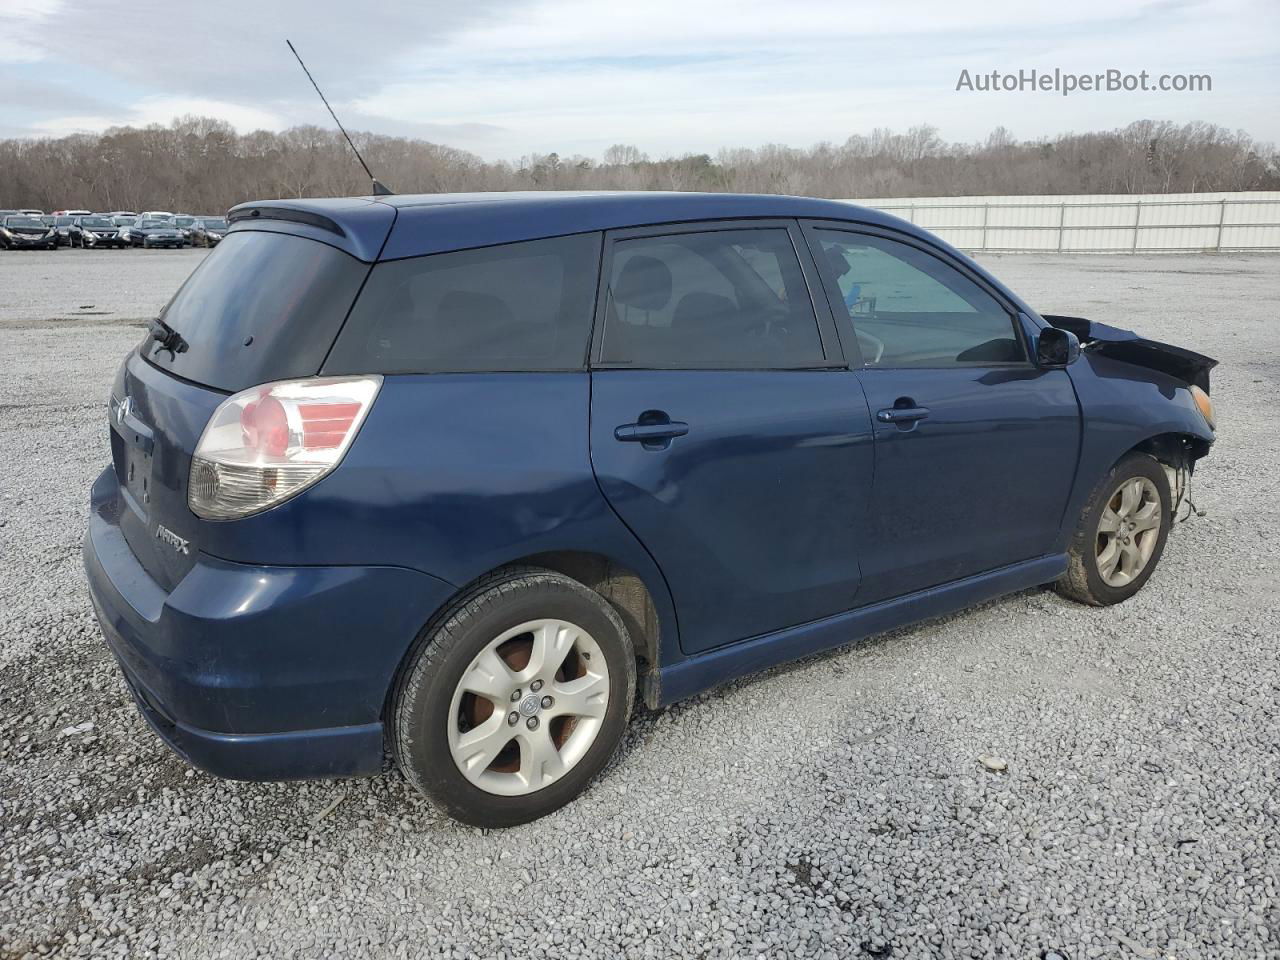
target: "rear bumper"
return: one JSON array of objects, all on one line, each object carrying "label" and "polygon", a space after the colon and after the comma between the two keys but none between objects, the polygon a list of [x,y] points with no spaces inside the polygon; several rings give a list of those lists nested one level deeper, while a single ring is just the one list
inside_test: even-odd
[{"label": "rear bumper", "polygon": [[116,519],[124,506],[112,468],[95,483],[83,553],[91,596],[106,642],[118,661],[144,717],[167,744],[194,765],[216,775],[235,779],[268,780],[376,774],[384,764],[383,707],[398,666],[424,622],[455,592],[451,585],[416,571],[395,567],[358,566],[272,567],[234,563],[200,554],[190,572],[168,594],[150,577],[129,548]]}]

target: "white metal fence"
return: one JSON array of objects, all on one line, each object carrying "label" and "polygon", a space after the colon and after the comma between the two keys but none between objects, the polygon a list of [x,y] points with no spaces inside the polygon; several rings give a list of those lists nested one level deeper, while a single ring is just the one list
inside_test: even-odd
[{"label": "white metal fence", "polygon": [[1206,251],[1280,251],[1280,191],[1212,194],[996,197],[890,198],[849,201],[897,215],[933,232],[956,247],[970,251],[1153,252]]}]

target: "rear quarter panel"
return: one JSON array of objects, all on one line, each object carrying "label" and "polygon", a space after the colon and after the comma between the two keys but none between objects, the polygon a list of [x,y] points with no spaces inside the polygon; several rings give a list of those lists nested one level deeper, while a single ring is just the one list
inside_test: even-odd
[{"label": "rear quarter panel", "polygon": [[1214,436],[1196,407],[1187,383],[1157,371],[1091,353],[1085,350],[1078,361],[1067,368],[1078,395],[1083,416],[1083,426],[1079,467],[1059,537],[1059,548],[1065,550],[1078,516],[1094,487],[1107,471],[1126,453],[1142,442],[1156,436],[1172,433],[1190,435],[1212,444]]},{"label": "rear quarter panel", "polygon": [[200,549],[224,559],[264,565],[395,565],[418,570],[460,587],[495,568],[538,553],[563,550],[593,551],[634,570],[649,588],[662,626],[664,651],[678,650],[672,605],[662,576],[642,545],[612,511],[599,490],[588,456],[589,375],[576,373],[388,375],[358,436],[338,469],[292,500],[256,516],[228,522],[203,522]]}]

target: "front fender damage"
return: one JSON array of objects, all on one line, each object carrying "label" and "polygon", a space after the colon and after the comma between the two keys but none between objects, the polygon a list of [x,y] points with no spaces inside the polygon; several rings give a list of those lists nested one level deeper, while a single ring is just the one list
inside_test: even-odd
[{"label": "front fender damage", "polygon": [[1117,360],[1160,371],[1209,392],[1209,372],[1219,364],[1217,360],[1187,349],[1143,337],[1134,332],[1084,318],[1054,315],[1042,315],[1043,319],[1052,326],[1067,330],[1079,339],[1083,349],[1101,354]]}]

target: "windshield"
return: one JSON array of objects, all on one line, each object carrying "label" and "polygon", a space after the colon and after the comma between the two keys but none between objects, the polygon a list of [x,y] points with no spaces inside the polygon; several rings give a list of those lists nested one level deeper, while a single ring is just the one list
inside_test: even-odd
[{"label": "windshield", "polygon": [[112,219],[115,226],[125,226],[132,225],[136,222],[136,217],[126,216],[119,216]]},{"label": "windshield", "polygon": [[54,219],[57,226],[62,226],[71,225],[73,222],[73,218],[69,216],[60,216]]},{"label": "windshield", "polygon": [[172,228],[172,223],[165,220],[143,220],[139,226],[143,229],[157,229]]},{"label": "windshield", "polygon": [[224,219],[205,219],[200,221],[205,229],[214,230],[227,230],[227,221]]},{"label": "windshield", "polygon": [[23,216],[8,216],[4,222],[5,226],[12,227],[20,227],[44,229],[46,225],[39,220],[33,217]]},{"label": "windshield", "polygon": [[113,225],[111,221],[104,217],[85,217],[80,220],[81,227],[98,228],[109,228]]},{"label": "windshield", "polygon": [[193,217],[177,217],[175,223],[180,226],[191,226],[195,221]]}]

